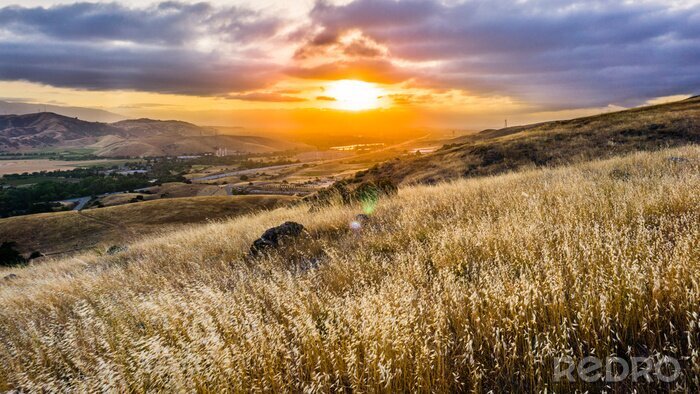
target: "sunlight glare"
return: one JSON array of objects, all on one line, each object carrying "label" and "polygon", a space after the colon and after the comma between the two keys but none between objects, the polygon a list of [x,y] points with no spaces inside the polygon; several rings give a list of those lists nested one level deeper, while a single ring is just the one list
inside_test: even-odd
[{"label": "sunlight glare", "polygon": [[383,92],[373,84],[357,80],[339,80],[329,84],[326,91],[327,95],[335,99],[335,108],[350,111],[357,111],[373,109],[379,107],[379,99]]}]

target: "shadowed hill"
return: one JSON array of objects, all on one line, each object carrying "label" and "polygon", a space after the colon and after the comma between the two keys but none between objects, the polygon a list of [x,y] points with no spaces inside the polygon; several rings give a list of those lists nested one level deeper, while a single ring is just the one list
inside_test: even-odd
[{"label": "shadowed hill", "polygon": [[0,151],[23,150],[30,150],[36,148],[88,145],[97,141],[102,137],[113,135],[122,135],[123,133],[120,129],[105,123],[89,122],[52,113],[45,112],[33,114],[0,116]]},{"label": "shadowed hill", "polygon": [[365,174],[360,174],[358,180],[378,178],[389,178],[399,183],[430,183],[464,177],[498,174],[527,166],[543,166],[558,165],[614,156],[642,150],[652,150],[700,142],[700,97],[697,96],[683,101],[582,118],[506,128],[499,130],[488,130],[472,135],[455,139],[434,153],[405,160],[395,160],[376,167]]}]

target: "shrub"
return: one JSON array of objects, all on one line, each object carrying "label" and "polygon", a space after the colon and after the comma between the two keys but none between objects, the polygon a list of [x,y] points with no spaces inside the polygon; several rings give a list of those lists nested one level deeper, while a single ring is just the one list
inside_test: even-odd
[{"label": "shrub", "polygon": [[14,242],[8,241],[10,242],[3,242],[0,246],[0,266],[8,267],[26,264],[27,260],[16,250],[17,244]]}]

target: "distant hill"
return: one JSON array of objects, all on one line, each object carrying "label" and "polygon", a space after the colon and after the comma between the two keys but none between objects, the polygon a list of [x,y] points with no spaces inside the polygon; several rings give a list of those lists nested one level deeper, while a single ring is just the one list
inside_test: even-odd
[{"label": "distant hill", "polygon": [[696,96],[682,101],[569,120],[548,122],[524,126],[513,127],[497,130],[489,130],[452,140],[436,152],[408,159],[390,161],[358,175],[357,182],[379,178],[389,178],[398,183],[410,184],[417,183],[432,183],[464,177],[491,175],[518,169],[527,166],[550,166],[616,156],[636,151],[649,150],[678,146],[700,142],[700,97]]},{"label": "distant hill", "polygon": [[103,123],[89,122],[52,113],[45,112],[33,114],[0,116],[0,151],[30,151],[36,149],[59,147],[81,147],[96,143],[102,138],[113,135],[124,135],[123,131],[113,126]]},{"label": "distant hill", "polygon": [[50,149],[85,148],[94,150],[96,155],[106,157],[129,156],[134,157],[190,154],[212,152],[219,148],[225,148],[231,151],[261,153],[292,149],[302,145],[264,137],[246,136],[217,135],[217,130],[179,121],[163,121],[147,119],[125,120],[109,124],[96,122],[89,122],[53,113],[37,113],[33,114],[0,116],[0,152],[29,152]]},{"label": "distant hill", "polygon": [[112,125],[134,136],[149,136],[164,135],[190,136],[217,135],[217,130],[214,128],[201,127],[193,124],[181,121],[172,120],[162,121],[143,118],[137,119],[125,120],[113,123]]},{"label": "distant hill", "polygon": [[77,117],[84,120],[94,122],[106,122],[104,123],[114,122],[126,119],[126,117],[115,113],[99,109],[79,107],[72,107],[53,105],[37,104],[17,102],[0,101],[0,115],[23,115],[44,112],[51,112],[69,117]]}]

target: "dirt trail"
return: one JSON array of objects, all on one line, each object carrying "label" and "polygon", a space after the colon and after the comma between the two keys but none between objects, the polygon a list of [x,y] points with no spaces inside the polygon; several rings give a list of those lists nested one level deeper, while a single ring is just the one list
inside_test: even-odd
[{"label": "dirt trail", "polygon": [[111,227],[126,235],[127,233],[131,236],[135,236],[137,235],[133,230],[126,227],[118,223],[96,217],[88,214],[84,211],[80,211],[77,213],[87,219],[106,226]]}]

